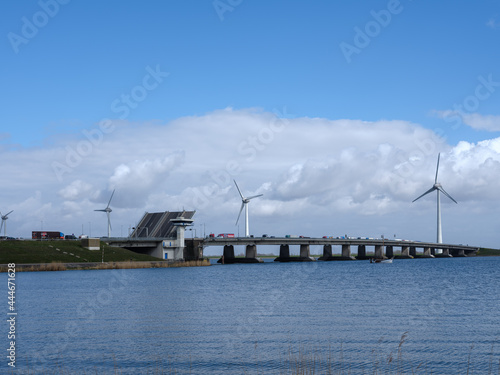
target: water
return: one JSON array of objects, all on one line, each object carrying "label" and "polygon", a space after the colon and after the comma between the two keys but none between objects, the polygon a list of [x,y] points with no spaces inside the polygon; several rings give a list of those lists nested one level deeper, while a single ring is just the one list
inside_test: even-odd
[{"label": "water", "polygon": [[[330,367],[334,373],[415,373],[464,374],[468,371],[477,374],[498,373],[500,353],[498,340],[500,333],[499,258],[455,258],[444,259],[395,260],[392,264],[371,264],[367,261],[214,265],[210,267],[157,269],[17,273],[17,355],[19,372],[53,370],[59,367],[67,373],[116,373],[125,374],[160,373],[195,374],[286,374],[291,362],[316,359],[315,368],[317,374],[325,374]],[[402,344],[398,360],[398,347],[405,331],[407,336]]]}]

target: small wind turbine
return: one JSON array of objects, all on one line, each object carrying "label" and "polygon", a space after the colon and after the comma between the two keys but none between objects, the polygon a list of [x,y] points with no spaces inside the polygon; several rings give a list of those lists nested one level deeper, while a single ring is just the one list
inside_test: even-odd
[{"label": "small wind turbine", "polygon": [[441,184],[437,182],[439,166],[440,154],[438,154],[438,158],[436,171],[435,180],[433,187],[417,198],[412,201],[412,203],[424,196],[436,190],[437,192],[437,243],[442,243],[442,234],[441,219],[440,196],[440,191],[446,196],[452,200],[453,202],[457,203],[457,201],[450,196],[443,188]]},{"label": "small wind turbine", "polygon": [[111,214],[112,210],[110,207],[110,204],[114,194],[115,190],[113,190],[110,199],[106,208],[105,209],[93,210],[96,211],[104,212],[107,214],[108,224],[108,238],[110,237],[111,229],[110,212]]},{"label": "small wind turbine", "polygon": [[248,197],[244,197],[241,192],[235,180],[233,180],[241,197],[242,201],[242,203],[235,226],[236,224],[237,226],[243,208],[245,208],[245,237],[249,237],[249,224],[248,207],[248,203],[249,203],[251,199],[262,196],[264,194],[259,194],[254,196]]},{"label": "small wind turbine", "polygon": [[4,215],[3,216],[0,211],[0,214],[2,221],[0,225],[0,234],[1,232],[2,226],[4,229],[4,235],[6,238],[6,222],[8,218],[8,215],[14,211],[12,209],[11,211]]}]

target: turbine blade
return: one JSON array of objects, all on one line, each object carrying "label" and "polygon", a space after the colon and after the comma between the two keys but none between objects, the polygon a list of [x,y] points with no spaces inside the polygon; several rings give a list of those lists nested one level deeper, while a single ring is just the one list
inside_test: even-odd
[{"label": "turbine blade", "polygon": [[245,199],[240,190],[235,180],[233,180],[236,186],[240,196],[241,196],[242,201],[243,200]]},{"label": "turbine blade", "polygon": [[3,216],[5,216],[5,217],[9,215],[9,214],[13,212],[13,210],[12,210]]},{"label": "turbine blade", "polygon": [[235,225],[237,225],[240,217],[241,215],[241,213],[245,205],[246,204],[242,202],[242,203],[237,219]]},{"label": "turbine blade", "polygon": [[440,191],[454,202],[458,204],[458,202],[454,199],[441,187],[439,189]]},{"label": "turbine blade", "polygon": [[114,189],[111,196],[107,206],[107,208],[109,208],[111,201],[115,192],[115,189]]},{"label": "turbine blade", "polygon": [[93,211],[106,212],[106,210],[104,209],[97,209]]},{"label": "turbine blade", "polygon": [[438,156],[437,165],[435,179],[435,183],[437,183],[438,174],[439,164],[440,157],[440,153],[438,153]]},{"label": "turbine blade", "polygon": [[260,194],[246,198],[248,200],[250,200],[257,197],[263,196],[263,194]]},{"label": "turbine blade", "polygon": [[0,225],[0,233],[2,229],[4,224],[4,220],[3,219]]},{"label": "turbine blade", "polygon": [[433,186],[433,187],[418,197],[412,201],[412,203],[426,195],[435,190],[436,190],[436,187]]}]

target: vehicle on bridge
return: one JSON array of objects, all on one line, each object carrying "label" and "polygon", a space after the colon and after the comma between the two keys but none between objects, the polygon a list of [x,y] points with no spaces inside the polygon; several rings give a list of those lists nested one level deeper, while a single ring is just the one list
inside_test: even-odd
[{"label": "vehicle on bridge", "polygon": [[64,239],[64,233],[56,231],[32,231],[32,239]]},{"label": "vehicle on bridge", "polygon": [[216,237],[223,238],[233,238],[236,236],[232,233],[222,233],[220,234]]}]

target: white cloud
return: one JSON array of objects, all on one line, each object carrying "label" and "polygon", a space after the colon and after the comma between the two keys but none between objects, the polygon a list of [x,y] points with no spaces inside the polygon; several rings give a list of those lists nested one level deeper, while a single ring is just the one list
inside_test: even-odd
[{"label": "white cloud", "polygon": [[466,113],[458,111],[448,110],[442,111],[434,111],[437,116],[446,120],[459,120],[466,125],[478,130],[484,130],[494,132],[500,131],[500,115],[482,115],[478,113]]},{"label": "white cloud", "polygon": [[[332,120],[317,118],[277,119],[275,115],[255,109],[235,110],[227,108],[201,116],[181,118],[167,124],[123,122],[63,177],[60,183],[49,166],[54,160],[64,162],[68,146],[76,148],[81,139],[70,139],[45,149],[20,149],[1,152],[0,160],[12,182],[1,191],[16,212],[9,224],[16,235],[26,237],[44,221],[44,226],[70,233],[92,226],[92,234],[105,235],[106,216],[92,210],[107,204],[112,190],[117,189],[112,202],[113,233],[120,236],[139,220],[144,211],[195,209],[197,223],[206,225],[207,232],[237,232],[234,225],[241,203],[233,182],[235,178],[246,195],[265,194],[250,203],[251,230],[257,233],[322,235],[346,232],[372,236],[393,231],[414,239],[433,240],[435,236],[435,199],[427,198],[411,204],[412,200],[431,187],[434,181],[437,153],[441,152],[439,179],[443,186],[460,204],[453,207],[443,200],[443,235],[457,243],[483,241],[493,246],[497,238],[480,236],[479,231],[494,224],[493,210],[498,207],[497,193],[500,189],[500,138],[474,143],[462,142],[453,148],[432,131],[406,121],[386,121]],[[477,233],[467,234],[459,227],[477,225]]]},{"label": "white cloud", "polygon": [[83,181],[79,180],[75,180],[70,184],[65,187],[59,191],[59,194],[63,199],[73,201],[77,199],[87,198],[92,190],[92,185]]}]

